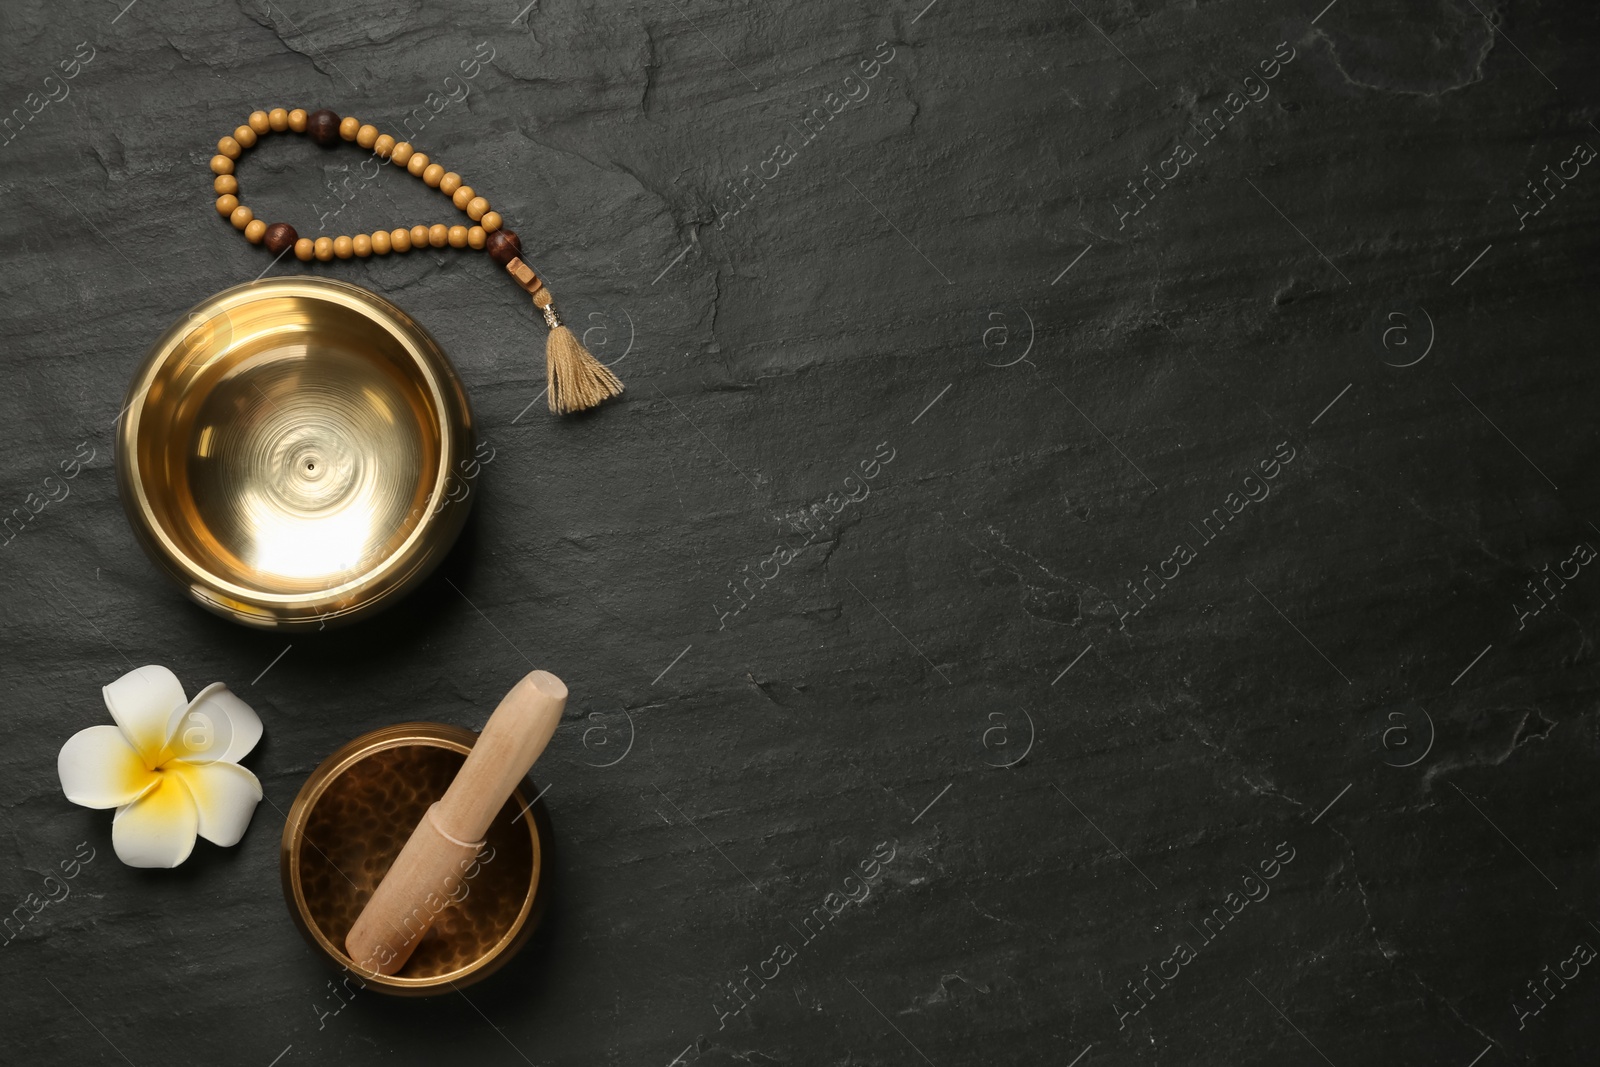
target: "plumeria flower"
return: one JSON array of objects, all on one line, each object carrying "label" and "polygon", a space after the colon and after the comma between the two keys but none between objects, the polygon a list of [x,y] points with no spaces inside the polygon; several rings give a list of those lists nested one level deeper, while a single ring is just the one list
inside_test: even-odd
[{"label": "plumeria flower", "polygon": [[256,746],[264,729],[255,711],[220,683],[209,685],[188,702],[176,676],[166,666],[150,665],[129,672],[101,690],[115,725],[92,726],[68,739],[58,756],[58,771],[64,794],[73,803],[92,808],[116,808],[111,835],[118,859],[132,867],[173,868],[189,858],[198,835],[221,846],[235,845],[242,837],[263,794],[258,778],[237,763]]}]

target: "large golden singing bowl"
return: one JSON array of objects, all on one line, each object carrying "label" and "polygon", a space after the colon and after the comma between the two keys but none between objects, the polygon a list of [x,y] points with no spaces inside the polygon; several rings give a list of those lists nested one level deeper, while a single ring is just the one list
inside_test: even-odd
[{"label": "large golden singing bowl", "polygon": [[465,520],[471,497],[459,492],[474,449],[471,413],[460,381],[436,341],[403,311],[370,291],[341,282],[301,276],[258,281],[227,289],[197,306],[158,340],[132,382],[118,436],[117,465],[121,497],[135,532],[151,557],[201,605],[235,621],[264,628],[330,625],[371,614],[420,583],[451,547]]},{"label": "large golden singing bowl", "polygon": [[409,723],[380,729],[349,742],[324,761],[305,783],[288,813],[281,844],[280,867],[284,893],[292,918],[312,946],[357,977],[351,980],[382,992],[404,996],[427,996],[483,980],[512,958],[536,928],[543,909],[542,874],[551,831],[542,804],[525,802],[520,789],[512,794],[486,834],[486,846],[451,891],[452,904],[441,898],[432,923],[401,970],[390,977],[363,968],[346,954],[343,942],[361,911],[426,810],[443,795],[477,738],[473,732],[445,724]]}]

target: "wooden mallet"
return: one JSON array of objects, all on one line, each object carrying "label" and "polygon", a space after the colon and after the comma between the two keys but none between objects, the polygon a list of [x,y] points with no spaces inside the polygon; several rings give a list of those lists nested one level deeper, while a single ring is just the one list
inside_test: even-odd
[{"label": "wooden mallet", "polygon": [[346,951],[362,972],[392,975],[403,967],[428,929],[484,845],[486,830],[549,742],[561,718],[568,691],[563,683],[551,673],[537,669],[522,678],[500,702],[444,796],[426,811],[344,940]]}]

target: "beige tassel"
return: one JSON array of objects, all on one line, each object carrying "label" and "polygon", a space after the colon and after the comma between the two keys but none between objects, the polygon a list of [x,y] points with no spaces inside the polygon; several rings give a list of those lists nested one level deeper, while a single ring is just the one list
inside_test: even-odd
[{"label": "beige tassel", "polygon": [[547,341],[547,376],[549,409],[554,413],[563,414],[590,409],[623,391],[623,385],[613,372],[586,350],[569,328],[561,324],[553,308],[551,293],[542,287],[533,297],[535,305],[539,307],[550,330]]},{"label": "beige tassel", "polygon": [[515,258],[505,268],[523,288],[531,293],[534,304],[539,308],[550,331],[547,341],[547,387],[549,408],[554,413],[565,414],[594,408],[604,401],[623,392],[623,385],[613,372],[586,350],[570,329],[561,324],[553,306],[553,297],[531,269],[519,258]]}]

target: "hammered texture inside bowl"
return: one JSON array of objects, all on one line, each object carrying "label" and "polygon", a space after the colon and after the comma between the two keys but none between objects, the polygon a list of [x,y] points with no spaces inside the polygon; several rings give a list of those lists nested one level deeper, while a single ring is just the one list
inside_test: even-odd
[{"label": "hammered texture inside bowl", "polygon": [[[340,965],[362,973],[343,951],[344,939],[414,827],[459,772],[474,734],[433,724],[390,728],[346,746],[312,776],[295,802],[284,833],[284,886],[291,910],[308,939]],[[367,982],[391,993],[432,993],[480,980],[519,948],[538,920],[536,904],[542,865],[541,826],[519,791],[509,799],[489,829],[481,860],[456,893],[461,902],[443,908],[401,971],[393,976],[362,974]]]}]

